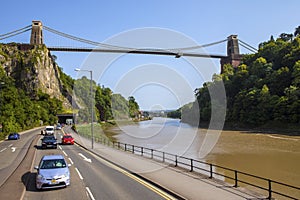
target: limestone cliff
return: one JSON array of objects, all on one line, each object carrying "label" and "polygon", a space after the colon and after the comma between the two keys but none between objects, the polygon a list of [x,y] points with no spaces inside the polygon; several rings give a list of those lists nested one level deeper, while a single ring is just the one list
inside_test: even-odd
[{"label": "limestone cliff", "polygon": [[17,87],[23,89],[31,98],[35,98],[39,90],[50,95],[50,97],[55,97],[63,102],[65,108],[71,108],[71,96],[67,90],[63,88],[63,84],[61,80],[60,81],[61,72],[59,68],[55,62],[52,56],[48,50],[45,45],[39,45],[17,44],[13,43],[11,44],[0,44],[0,67],[3,67],[8,76],[12,77],[15,81]]}]

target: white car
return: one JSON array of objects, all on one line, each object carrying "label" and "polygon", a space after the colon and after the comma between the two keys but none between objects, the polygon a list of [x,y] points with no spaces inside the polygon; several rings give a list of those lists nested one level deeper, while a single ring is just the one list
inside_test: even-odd
[{"label": "white car", "polygon": [[54,133],[54,126],[46,126],[45,131],[45,135],[53,135]]},{"label": "white car", "polygon": [[36,188],[39,189],[44,189],[57,188],[66,187],[70,185],[70,173],[69,168],[70,164],[68,165],[63,155],[47,155],[43,156],[38,166],[34,168],[37,169],[36,183]]}]

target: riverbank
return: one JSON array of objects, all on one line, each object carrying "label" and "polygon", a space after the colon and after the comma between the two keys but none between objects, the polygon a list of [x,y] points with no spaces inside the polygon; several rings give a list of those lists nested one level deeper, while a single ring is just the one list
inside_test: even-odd
[{"label": "riverbank", "polygon": [[[292,136],[300,136],[300,124],[281,123],[279,122],[270,122],[266,124],[257,126],[251,125],[242,124],[240,123],[226,122],[224,125],[223,130],[230,131],[241,131],[250,133],[273,134],[283,135]],[[199,124],[199,128],[203,128],[206,129],[210,126],[208,122],[202,122]]]}]

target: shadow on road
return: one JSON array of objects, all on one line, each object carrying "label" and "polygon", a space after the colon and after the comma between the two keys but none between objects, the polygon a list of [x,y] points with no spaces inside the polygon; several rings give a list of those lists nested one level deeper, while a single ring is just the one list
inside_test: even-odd
[{"label": "shadow on road", "polygon": [[29,171],[27,172],[24,174],[23,174],[21,178],[22,182],[26,188],[26,191],[37,191],[35,186],[35,182],[36,174],[38,173],[33,173]]},{"label": "shadow on road", "polygon": [[35,148],[39,150],[42,149],[42,146],[34,145]]}]

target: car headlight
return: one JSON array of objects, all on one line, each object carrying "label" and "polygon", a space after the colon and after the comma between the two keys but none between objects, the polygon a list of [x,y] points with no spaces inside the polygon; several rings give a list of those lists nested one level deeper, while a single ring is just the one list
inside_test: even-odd
[{"label": "car headlight", "polygon": [[37,179],[41,180],[45,180],[45,178],[40,174],[38,174],[37,177]]}]

